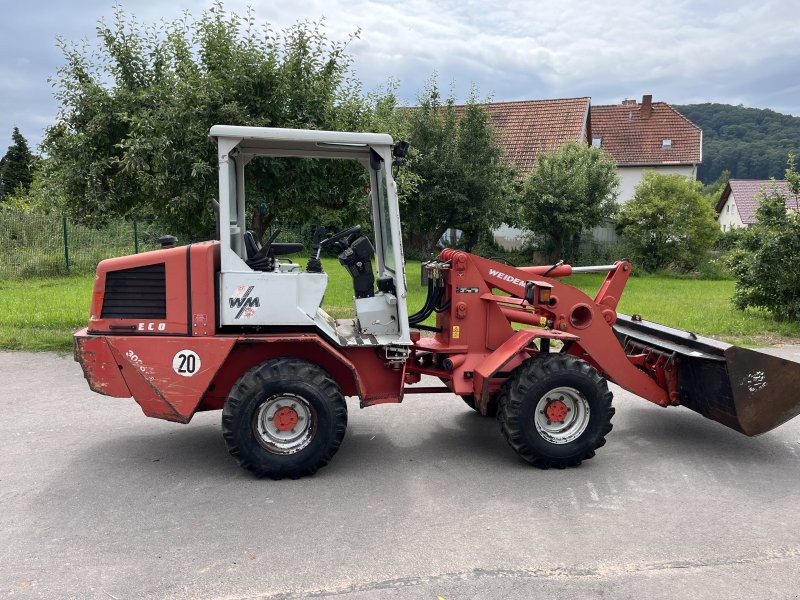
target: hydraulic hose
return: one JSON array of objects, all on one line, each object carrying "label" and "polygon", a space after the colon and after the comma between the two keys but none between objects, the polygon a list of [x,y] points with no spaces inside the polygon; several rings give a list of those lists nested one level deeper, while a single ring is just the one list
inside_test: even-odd
[{"label": "hydraulic hose", "polygon": [[[422,308],[415,313],[409,316],[409,323],[412,324],[424,321],[430,313],[428,312],[431,308],[431,303],[434,293],[433,284],[433,280],[429,278],[428,282],[427,293],[425,302]],[[427,311],[428,315],[423,317]]]},{"label": "hydraulic hose", "polygon": [[422,309],[409,317],[409,325],[415,325],[424,321],[439,307],[445,289],[442,287],[435,286],[433,279],[430,279],[428,283],[428,292],[425,303]]}]

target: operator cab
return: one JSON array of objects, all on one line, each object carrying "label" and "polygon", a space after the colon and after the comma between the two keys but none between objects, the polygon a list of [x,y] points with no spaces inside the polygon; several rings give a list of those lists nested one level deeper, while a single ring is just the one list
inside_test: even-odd
[{"label": "operator cab", "polygon": [[[391,136],[384,134],[335,132],[217,125],[211,128],[210,135],[218,144],[220,262],[219,285],[219,325],[223,328],[285,326],[314,326],[333,343],[340,346],[369,345],[386,347],[387,357],[402,356],[410,344],[404,265],[396,188],[390,171],[394,152],[404,153],[407,144],[394,144]],[[278,228],[263,245],[245,226],[245,164],[261,157],[281,157],[356,160],[368,171],[374,245],[357,225],[331,235],[318,228],[311,243],[311,255],[305,268],[282,257],[302,251],[303,243],[277,243]],[[334,319],[320,307],[327,285],[327,278],[319,258],[322,249],[334,250],[353,281],[355,319]]]}]

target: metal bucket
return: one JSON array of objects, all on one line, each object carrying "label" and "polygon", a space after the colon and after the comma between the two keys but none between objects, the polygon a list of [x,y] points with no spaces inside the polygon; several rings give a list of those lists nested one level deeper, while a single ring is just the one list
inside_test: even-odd
[{"label": "metal bucket", "polygon": [[711,419],[749,436],[755,436],[773,429],[800,414],[800,364],[757,351],[739,347],[618,313],[618,320],[614,327],[615,332],[624,348],[631,342],[637,345],[651,348],[673,355],[679,370],[679,403]]}]

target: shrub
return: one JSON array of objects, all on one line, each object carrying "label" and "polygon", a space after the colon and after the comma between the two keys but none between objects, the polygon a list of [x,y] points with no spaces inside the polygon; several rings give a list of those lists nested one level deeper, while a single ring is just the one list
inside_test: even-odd
[{"label": "shrub", "polygon": [[699,191],[700,184],[677,174],[664,175],[648,170],[635,191],[634,197],[622,208],[618,221],[620,232],[630,248],[633,260],[649,272],[670,267],[682,271],[689,271],[698,267],[720,233],[713,209]]},{"label": "shrub", "polygon": [[800,212],[786,210],[786,199],[774,185],[760,193],[760,203],[756,213],[757,222],[743,234],[734,251],[729,255],[728,264],[737,279],[733,303],[740,308],[755,307],[770,310],[776,320],[795,320],[800,318],[800,223]]}]

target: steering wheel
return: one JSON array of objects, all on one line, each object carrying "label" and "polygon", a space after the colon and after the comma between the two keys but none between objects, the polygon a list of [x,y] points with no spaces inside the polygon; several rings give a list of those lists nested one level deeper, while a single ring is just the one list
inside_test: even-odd
[{"label": "steering wheel", "polygon": [[361,225],[356,225],[341,231],[327,238],[320,243],[320,247],[325,248],[331,246],[336,243],[348,237],[361,231]]}]

